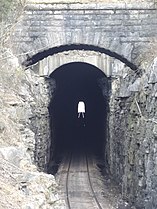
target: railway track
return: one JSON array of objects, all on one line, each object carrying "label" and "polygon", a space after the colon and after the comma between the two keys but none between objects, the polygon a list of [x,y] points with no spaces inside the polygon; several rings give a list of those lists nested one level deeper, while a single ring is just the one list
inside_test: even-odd
[{"label": "railway track", "polygon": [[94,198],[97,205],[99,209],[103,209],[100,204],[95,193],[94,189],[92,185],[92,182],[90,176],[89,165],[88,161],[88,157],[86,154],[86,156],[87,170],[89,183],[91,190],[93,194],[93,198]]},{"label": "railway track", "polygon": [[[85,154],[80,158],[75,159],[75,157],[72,153],[69,157],[69,161],[66,170],[67,168],[66,181],[66,188],[65,190],[66,194],[66,198],[67,208],[70,209],[80,208],[84,209],[88,208],[89,209],[103,209],[97,198],[96,194],[94,190],[90,174],[90,165],[88,160],[88,156]],[[81,186],[80,193],[78,191]],[[82,191],[82,193],[84,197],[82,197],[81,193]],[[80,185],[83,184],[83,186]]]},{"label": "railway track", "polygon": [[61,200],[62,200],[66,203],[64,208],[60,208],[63,209],[105,209],[130,208],[127,203],[122,201],[119,188],[115,189],[115,185],[110,185],[112,184],[108,182],[108,178],[103,178],[99,170],[96,165],[98,162],[95,156],[88,154],[88,155],[83,152],[81,153],[75,153],[69,154],[65,154],[56,176],[56,179],[59,186],[59,191],[60,191],[59,195]]}]

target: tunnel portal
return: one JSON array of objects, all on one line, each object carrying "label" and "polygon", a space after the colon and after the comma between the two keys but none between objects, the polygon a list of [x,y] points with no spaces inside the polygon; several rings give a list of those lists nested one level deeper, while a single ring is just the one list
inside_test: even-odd
[{"label": "tunnel portal", "polygon": [[[77,62],[65,64],[54,71],[50,76],[56,83],[56,87],[55,94],[50,103],[49,109],[51,121],[51,128],[52,142],[53,152],[51,148],[51,159],[65,152],[69,152],[77,150],[82,151],[88,151],[93,152],[98,154],[102,154],[105,144],[105,131],[107,124],[107,111],[108,105],[107,98],[104,97],[102,91],[103,93],[101,82],[103,78],[107,79],[104,73],[99,69],[92,65],[85,63]],[[84,101],[86,108],[85,118],[78,118],[77,107],[79,101]]]}]

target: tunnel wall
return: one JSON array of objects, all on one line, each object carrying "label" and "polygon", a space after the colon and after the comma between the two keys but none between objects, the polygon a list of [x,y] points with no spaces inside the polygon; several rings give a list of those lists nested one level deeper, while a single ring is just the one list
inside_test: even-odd
[{"label": "tunnel wall", "polygon": [[55,89],[55,81],[51,79],[52,80],[46,80],[43,78],[38,77],[38,85],[35,85],[34,89],[35,91],[35,98],[36,98],[34,111],[35,117],[31,119],[31,127],[33,131],[35,134],[35,141],[34,160],[35,164],[38,166],[39,170],[43,171],[47,171],[47,168],[49,160],[50,155],[51,137],[50,117],[48,109],[49,103],[51,99],[53,96]]},{"label": "tunnel wall", "polygon": [[[50,118],[49,106],[50,104],[51,98],[53,102],[53,97],[55,93],[56,85],[55,80],[49,77],[45,78],[39,76],[38,74],[38,70],[39,64],[38,64],[29,69],[31,73],[29,77],[29,83],[30,81],[32,95],[34,99],[33,105],[31,108],[33,113],[33,117],[31,119],[30,117],[30,122],[31,130],[33,131],[35,139],[35,142],[30,141],[29,143],[28,141],[28,147],[32,147],[30,149],[33,161],[37,164],[39,170],[43,171],[47,171],[48,167],[52,167],[53,162],[54,158],[53,154],[51,156],[51,160],[50,159],[50,152],[53,153],[55,149],[54,144],[54,138],[55,140],[53,123],[51,123]],[[112,67],[112,72],[114,76],[119,76],[117,75],[122,74],[123,70],[125,70],[124,65],[125,64],[116,59],[113,59],[111,69]],[[110,89],[108,82],[108,78],[104,78],[98,82],[104,96],[105,100],[109,98],[109,93]],[[51,65],[47,66],[51,69]],[[105,124],[104,125],[104,129],[106,129]],[[43,62],[43,67],[45,67],[44,63]],[[53,161],[51,164],[50,160]],[[34,143],[33,147],[32,143]]]},{"label": "tunnel wall", "polygon": [[[30,153],[32,160],[37,166],[40,171],[47,171],[47,167],[49,160],[50,155],[51,137],[50,118],[48,109],[49,103],[54,94],[55,88],[55,81],[51,79],[46,79],[41,77],[30,69],[29,68],[26,72],[27,77],[27,81],[25,81],[29,87],[28,90],[29,93],[25,92],[22,92],[22,96],[27,95],[30,101],[29,102],[30,105],[26,112],[24,112],[26,118],[27,116],[29,120],[25,122],[26,119],[23,119],[24,127],[24,129],[21,129],[21,134],[24,134],[25,142],[25,146],[29,153]],[[32,134],[28,133],[30,128]],[[27,111],[29,111],[31,115],[28,115]]]},{"label": "tunnel wall", "polygon": [[108,165],[111,174],[121,187],[123,197],[130,202],[135,204],[137,208],[153,209],[157,208],[157,203],[156,199],[157,193],[157,120],[157,58],[147,68],[143,62],[143,71],[142,69],[139,75],[126,68],[125,72],[121,76],[112,78],[112,90],[110,99],[109,128],[109,136],[107,146]]}]

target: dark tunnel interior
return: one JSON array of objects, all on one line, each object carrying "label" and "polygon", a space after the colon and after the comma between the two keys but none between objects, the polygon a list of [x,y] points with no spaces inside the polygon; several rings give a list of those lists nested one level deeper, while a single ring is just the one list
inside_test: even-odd
[{"label": "dark tunnel interior", "polygon": [[[65,64],[54,71],[50,76],[51,78],[55,79],[56,83],[56,88],[54,96],[51,101],[49,106],[49,110],[52,130],[52,137],[54,150],[52,154],[51,159],[62,154],[66,152],[76,151],[83,151],[95,153],[100,155],[103,152],[105,144],[105,129],[107,122],[107,109],[108,104],[107,99],[103,95],[99,83],[102,78],[106,77],[104,73],[99,69],[92,65],[86,63],[78,62],[73,63]],[[78,109],[77,111],[79,101],[84,101],[86,109],[85,115],[84,119],[83,117],[78,118]]]}]

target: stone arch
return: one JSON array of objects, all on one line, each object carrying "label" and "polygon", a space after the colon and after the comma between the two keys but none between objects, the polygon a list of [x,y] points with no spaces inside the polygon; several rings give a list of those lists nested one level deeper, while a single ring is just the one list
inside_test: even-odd
[{"label": "stone arch", "polygon": [[[70,44],[72,45],[64,45],[57,47],[50,48],[46,50],[39,52],[31,57],[28,57],[23,63],[24,66],[28,67],[35,64],[48,57],[52,56],[52,58],[48,58],[45,62],[47,64],[40,63],[41,65],[41,69],[39,66],[39,74],[43,76],[49,76],[50,72],[51,74],[55,67],[56,68],[63,64],[74,61],[82,61],[92,64],[99,68],[101,68],[104,73],[108,76],[112,75],[111,74],[111,71],[108,66],[110,65],[109,57],[116,59],[120,61],[133,70],[136,71],[138,67],[134,64],[129,61],[128,59],[121,55],[117,53],[101,47],[92,45],[80,44],[79,45],[75,44]],[[95,62],[91,61],[90,62],[88,57],[89,55],[93,56],[94,59],[98,61]],[[72,53],[77,55],[77,59],[75,60],[71,57]],[[60,60],[62,55],[64,60],[65,58],[65,62]],[[49,67],[46,66],[51,65],[52,70],[51,71]],[[105,65],[106,71],[102,69],[104,69],[103,65]],[[82,56],[85,55],[84,57]],[[54,62],[56,61],[57,63]]]},{"label": "stone arch", "polygon": [[74,50],[73,51],[63,52],[52,55],[54,56],[49,56],[40,61],[39,62],[39,75],[42,76],[48,76],[59,67],[65,64],[67,64],[75,62],[80,62],[90,64],[100,69],[107,77],[111,76],[112,71],[111,70],[111,64],[113,61],[111,57],[101,53],[93,51]]}]

